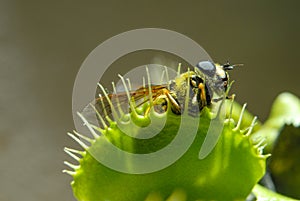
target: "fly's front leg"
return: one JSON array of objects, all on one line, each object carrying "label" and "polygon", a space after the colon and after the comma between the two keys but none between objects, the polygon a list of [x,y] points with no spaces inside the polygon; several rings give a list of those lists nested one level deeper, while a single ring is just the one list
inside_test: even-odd
[{"label": "fly's front leg", "polygon": [[171,105],[171,109],[173,113],[180,115],[181,113],[181,107],[177,99],[173,96],[172,95],[170,91],[166,89],[165,88],[164,93],[167,97],[168,103],[172,104]]},{"label": "fly's front leg", "polygon": [[[170,104],[171,109],[174,114],[181,114],[181,107],[179,103],[174,94],[173,94],[167,89],[163,89],[160,94],[154,98],[153,99],[153,106],[156,110],[158,112],[166,112],[168,109],[168,104]],[[149,114],[151,107],[150,105],[146,110],[145,112],[145,116],[147,116]]]}]

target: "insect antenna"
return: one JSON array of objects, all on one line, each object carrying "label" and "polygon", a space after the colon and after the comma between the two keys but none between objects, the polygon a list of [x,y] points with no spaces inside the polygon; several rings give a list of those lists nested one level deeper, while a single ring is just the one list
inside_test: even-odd
[{"label": "insect antenna", "polygon": [[223,64],[222,66],[225,71],[230,70],[232,70],[236,67],[240,67],[244,65],[245,64],[233,64],[231,65],[228,60],[227,63]]}]

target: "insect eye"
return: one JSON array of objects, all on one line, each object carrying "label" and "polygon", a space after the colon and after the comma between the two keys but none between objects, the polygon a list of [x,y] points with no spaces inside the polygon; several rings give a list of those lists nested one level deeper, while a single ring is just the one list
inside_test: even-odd
[{"label": "insect eye", "polygon": [[212,62],[208,61],[203,61],[199,62],[196,66],[199,70],[206,74],[210,76],[213,76],[214,75],[216,71],[216,67]]}]

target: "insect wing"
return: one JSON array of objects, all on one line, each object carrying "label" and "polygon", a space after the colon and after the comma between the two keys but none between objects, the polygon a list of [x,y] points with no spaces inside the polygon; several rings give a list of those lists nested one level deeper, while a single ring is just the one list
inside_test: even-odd
[{"label": "insect wing", "polygon": [[[88,122],[93,125],[103,127],[103,121],[106,125],[108,123],[108,119],[114,120],[120,117],[120,115],[129,113],[131,109],[130,108],[130,101],[134,107],[138,107],[146,103],[149,103],[150,99],[154,100],[155,99],[162,94],[162,89],[166,89],[167,85],[152,85],[151,87],[147,86],[138,88],[137,90],[128,92],[128,94],[125,92],[114,93],[106,95],[101,95],[96,99],[91,102],[83,109],[81,113]],[[148,92],[150,87],[151,92],[152,93]],[[130,99],[129,101],[128,96]]]}]

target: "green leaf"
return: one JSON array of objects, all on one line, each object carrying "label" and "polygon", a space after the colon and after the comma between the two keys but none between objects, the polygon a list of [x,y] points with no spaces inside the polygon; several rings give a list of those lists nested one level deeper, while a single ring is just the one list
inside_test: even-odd
[{"label": "green leaf", "polygon": [[[122,149],[136,153],[146,153],[154,151],[168,144],[173,139],[177,132],[181,121],[181,116],[173,114],[170,110],[166,114],[168,118],[164,128],[157,136],[146,141],[140,141],[130,138],[121,131],[115,123],[104,131],[102,135],[97,138],[92,142],[91,146],[87,148],[79,161],[79,167],[74,169],[72,187],[76,198],[81,201],[100,201],[104,200],[115,201],[138,201],[148,199],[149,193],[153,191],[152,200],[167,199],[171,196],[175,189],[180,189],[187,198],[187,200],[244,200],[251,191],[253,187],[260,179],[264,175],[265,169],[265,163],[267,156],[261,154],[261,147],[253,142],[250,135],[246,135],[237,125],[232,119],[224,121],[224,128],[217,144],[213,150],[205,159],[201,160],[198,157],[199,151],[207,133],[211,119],[211,113],[206,107],[202,112],[196,137],[194,141],[188,150],[181,158],[171,165],[166,168],[159,171],[146,174],[127,174],[113,170],[103,165],[94,158],[90,153],[91,149],[99,154],[106,154],[107,150],[105,145],[105,141],[109,140]],[[136,136],[145,131],[140,128],[132,129]],[[123,164],[130,167],[130,159]],[[127,128],[134,128],[129,123]],[[188,129],[185,135],[190,135]],[[154,119],[159,117],[154,115]]]},{"label": "green leaf", "polygon": [[300,169],[299,171],[300,164],[299,160],[300,152],[299,143],[300,145],[300,99],[294,95],[286,92],[279,95],[274,102],[271,111],[269,118],[261,128],[260,130],[253,134],[253,136],[261,136],[266,139],[267,143],[266,151],[271,152],[272,156],[268,164],[268,168],[271,174],[277,190],[281,193],[296,198],[300,198],[300,193],[299,189],[300,183]]},{"label": "green leaf", "polygon": [[281,94],[275,99],[275,100],[272,106],[271,112],[268,119],[267,120],[263,125],[257,132],[252,135],[255,137],[262,137],[266,139],[267,145],[267,146],[265,150],[267,153],[271,153],[277,138],[284,126],[285,125],[292,125],[295,127],[299,127],[300,125],[300,99],[291,93],[286,92]]},{"label": "green leaf", "polygon": [[300,193],[299,189],[300,185],[300,159],[299,161],[300,153],[300,127],[295,127],[291,125],[285,125],[280,134],[275,144],[272,152],[272,156],[269,163],[269,169],[272,174],[273,180],[276,186],[277,191],[286,195],[296,198],[300,198]]}]

